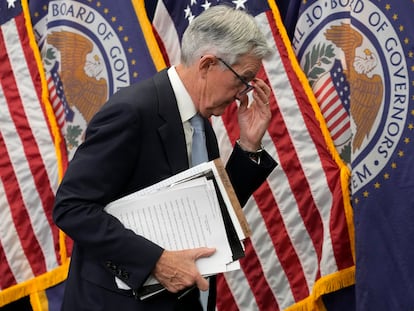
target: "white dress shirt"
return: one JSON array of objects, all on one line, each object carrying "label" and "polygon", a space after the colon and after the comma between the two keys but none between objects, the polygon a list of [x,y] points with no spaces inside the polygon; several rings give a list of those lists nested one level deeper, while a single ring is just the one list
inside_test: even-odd
[{"label": "white dress shirt", "polygon": [[183,125],[186,142],[187,151],[189,162],[189,166],[191,166],[191,147],[192,143],[193,129],[189,121],[197,112],[191,97],[185,87],[178,75],[176,70],[174,66],[172,66],[167,71],[174,93],[176,97],[178,107]]}]

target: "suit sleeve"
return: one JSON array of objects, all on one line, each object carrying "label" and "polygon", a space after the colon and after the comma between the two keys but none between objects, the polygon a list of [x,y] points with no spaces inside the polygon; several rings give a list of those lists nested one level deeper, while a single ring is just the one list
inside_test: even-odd
[{"label": "suit sleeve", "polygon": [[140,128],[139,119],[128,104],[118,103],[109,106],[97,113],[88,127],[85,141],[77,150],[75,155],[71,161],[57,192],[53,214],[55,222],[64,232],[74,240],[77,248],[82,255],[82,260],[98,265],[112,274],[120,278],[132,288],[138,288],[146,279],[151,272],[163,249],[155,244],[125,228],[117,219],[104,211],[104,207],[111,201],[118,198],[121,194],[136,162],[141,148],[138,135]]},{"label": "suit sleeve", "polygon": [[277,165],[274,159],[265,151],[262,151],[260,165],[251,160],[236,142],[232,153],[226,165],[226,170],[241,205],[244,206],[255,190],[259,188]]}]

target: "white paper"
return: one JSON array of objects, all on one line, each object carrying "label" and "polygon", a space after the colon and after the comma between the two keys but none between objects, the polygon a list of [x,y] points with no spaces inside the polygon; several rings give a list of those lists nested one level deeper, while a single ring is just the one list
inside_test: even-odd
[{"label": "white paper", "polygon": [[196,264],[201,274],[206,275],[227,271],[227,265],[233,261],[230,247],[226,237],[226,233],[213,183],[205,178],[197,178],[172,188],[168,188],[146,196],[138,196],[133,199],[123,200],[116,204],[108,205],[105,211],[116,217],[128,228],[168,250],[176,250],[191,249],[199,247],[211,247],[216,248],[216,252],[210,257],[197,259]]},{"label": "white paper", "polygon": [[[164,189],[171,187],[175,187],[179,184],[198,177],[202,176],[211,171],[215,175],[217,183],[220,189],[223,193],[226,191],[224,186],[222,182],[216,167],[213,160],[209,162],[205,162],[184,171],[178,174],[174,175],[155,184],[146,188],[123,197],[114,202],[110,203],[107,207],[108,209],[113,204],[118,204],[122,201],[129,201],[134,200],[138,197],[148,195]],[[240,240],[244,240],[246,237],[241,226],[236,214],[233,208],[228,208],[228,211],[234,225],[237,234]],[[227,196],[223,196],[226,206],[231,207],[232,205]]]}]

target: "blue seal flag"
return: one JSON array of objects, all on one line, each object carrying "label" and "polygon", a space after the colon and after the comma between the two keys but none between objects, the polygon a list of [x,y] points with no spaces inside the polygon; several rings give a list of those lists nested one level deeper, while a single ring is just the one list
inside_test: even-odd
[{"label": "blue seal flag", "polygon": [[30,11],[37,42],[41,51],[47,77],[47,81],[52,103],[60,126],[67,142],[68,152],[72,154],[81,141],[86,125],[110,95],[122,88],[151,76],[157,71],[165,66],[154,37],[146,14],[143,0],[123,1],[119,3],[114,1],[85,1],[59,0],[55,1],[30,1]]},{"label": "blue seal flag", "polygon": [[[336,140],[338,126],[328,129],[343,160],[353,169],[350,185],[354,215],[356,244],[356,310],[414,310],[414,265],[414,250],[411,239],[414,235],[414,200],[411,194],[414,189],[414,177],[413,110],[410,105],[414,104],[414,23],[412,16],[414,5],[413,1],[334,1],[308,1],[300,7],[292,42],[296,53],[312,87],[327,123],[338,124],[346,120],[348,134]],[[324,92],[326,76],[332,76],[339,62],[343,76],[340,83],[349,85],[349,96],[343,97],[343,90],[331,87],[332,93]],[[346,117],[341,121],[336,110],[326,103],[340,102]]]}]

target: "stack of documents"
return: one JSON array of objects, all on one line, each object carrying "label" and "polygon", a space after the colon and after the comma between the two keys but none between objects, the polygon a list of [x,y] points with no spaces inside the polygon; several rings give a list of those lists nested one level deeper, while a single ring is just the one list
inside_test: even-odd
[{"label": "stack of documents", "polygon": [[[207,276],[229,271],[240,268],[238,261],[244,254],[243,240],[251,234],[248,225],[220,158],[216,160],[201,164],[144,189],[121,198],[111,203],[105,207],[105,211],[119,219],[127,228],[168,250],[179,250],[203,247],[209,247],[216,248],[216,252],[210,257],[197,259],[196,264],[201,274]],[[152,285],[158,283],[152,276],[144,285]]]}]

